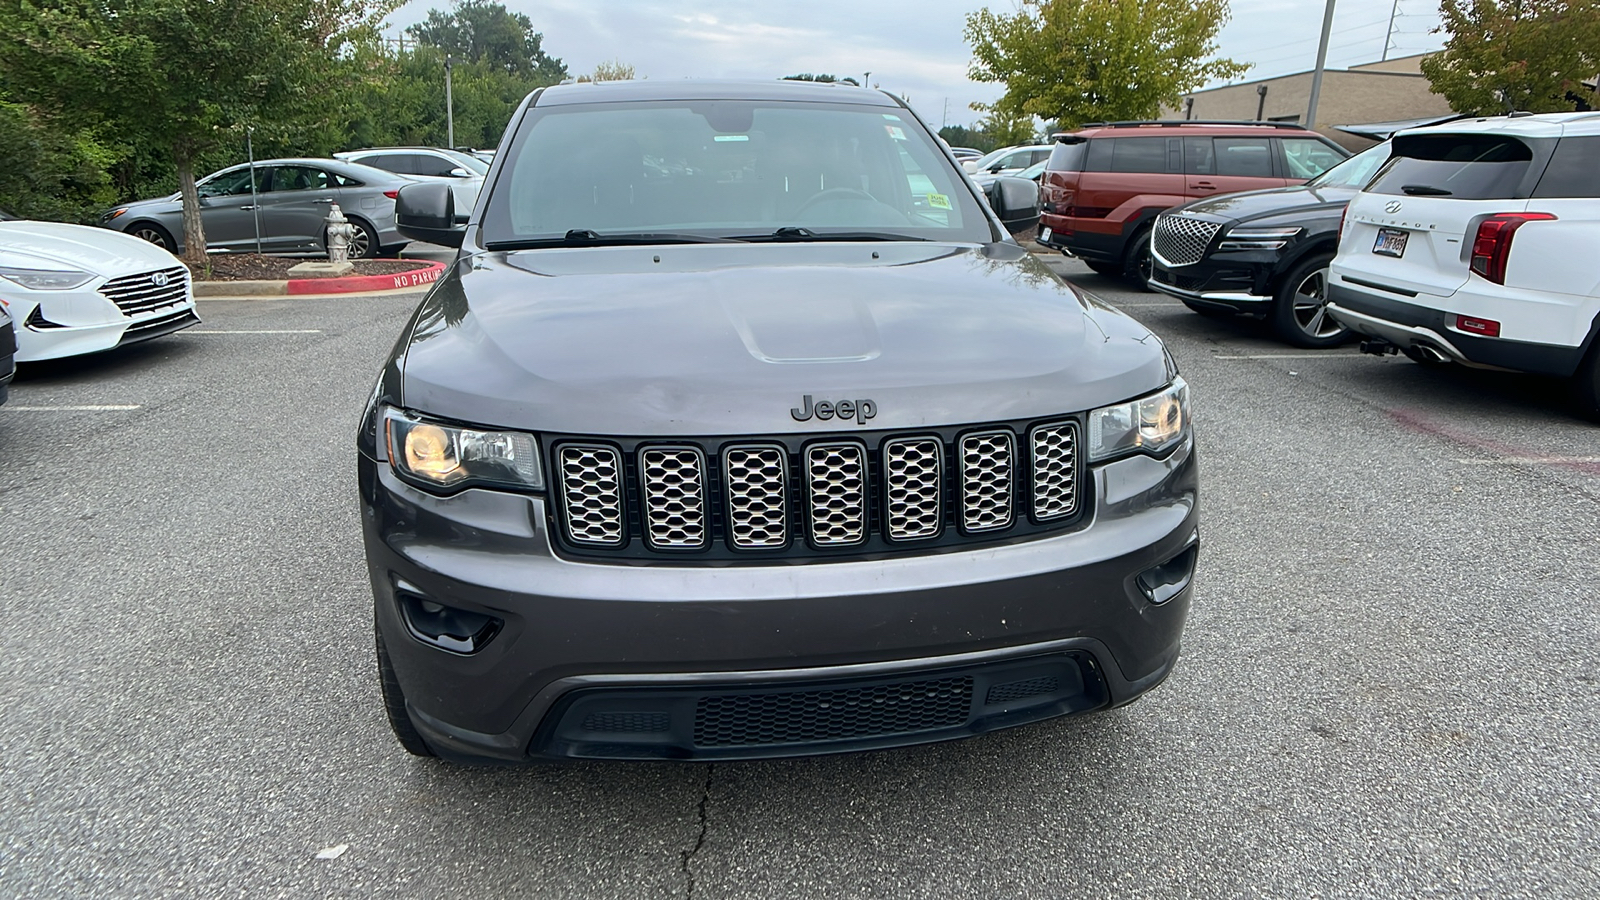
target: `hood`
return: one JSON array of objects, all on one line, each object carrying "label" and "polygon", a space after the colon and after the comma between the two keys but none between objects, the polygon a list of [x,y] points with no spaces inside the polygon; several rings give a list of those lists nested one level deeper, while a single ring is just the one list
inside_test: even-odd
[{"label": "hood", "polygon": [[[559,249],[483,254],[459,262],[426,298],[396,349],[402,367],[401,402],[415,411],[474,423],[548,432],[603,435],[719,435],[904,428],[1053,416],[1117,402],[1157,389],[1171,377],[1163,347],[1141,324],[1107,307],[1087,301],[1016,244],[954,245],[931,243],[819,243],[811,244],[717,244]],[[877,416],[867,422],[794,418],[811,401],[871,400]]]},{"label": "hood", "polygon": [[1292,186],[1232,194],[1195,201],[1175,210],[1226,223],[1234,223],[1281,216],[1293,218],[1332,211],[1336,215],[1358,191],[1352,188],[1327,188],[1315,189],[1303,186]]},{"label": "hood", "polygon": [[0,265],[49,269],[78,269],[108,278],[182,265],[175,257],[155,245],[123,233],[95,227],[36,221],[12,221],[0,223]]}]

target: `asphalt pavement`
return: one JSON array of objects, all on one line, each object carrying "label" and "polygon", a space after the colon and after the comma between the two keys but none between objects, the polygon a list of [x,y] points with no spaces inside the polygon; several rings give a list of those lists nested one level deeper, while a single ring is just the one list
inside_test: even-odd
[{"label": "asphalt pavement", "polygon": [[542,765],[523,769],[466,768],[407,757],[392,740],[379,705],[354,479],[353,430],[379,364],[420,295],[201,302],[202,327],[98,357],[24,368],[0,417],[0,895],[32,897],[1071,898],[1118,897],[1600,897],[1600,552],[1600,428],[1573,417],[1556,382],[1363,357],[1352,346],[1318,353],[1285,347],[1253,324],[1209,319],[1056,258],[1069,278],[1164,336],[1192,385],[1203,468],[1203,552],[1182,662],[1168,683],[1125,709],[915,749],[777,762]]}]

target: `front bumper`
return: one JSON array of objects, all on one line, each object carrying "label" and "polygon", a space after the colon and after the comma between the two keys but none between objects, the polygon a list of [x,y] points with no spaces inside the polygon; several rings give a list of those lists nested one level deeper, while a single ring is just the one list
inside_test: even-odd
[{"label": "front bumper", "polygon": [[[1147,285],[1152,289],[1185,300],[1196,306],[1255,315],[1265,315],[1274,299],[1272,282],[1276,260],[1237,259],[1242,253],[1227,254],[1213,253],[1196,263],[1185,266],[1172,266],[1156,254],[1153,259],[1152,276]],[[1261,251],[1253,251],[1247,256],[1259,256]]]},{"label": "front bumper", "polygon": [[[578,561],[555,555],[543,499],[478,489],[439,499],[397,481],[386,464],[360,459],[364,531],[377,620],[413,721],[437,753],[455,759],[517,761],[536,756],[719,758],[803,755],[922,743],[1130,701],[1160,682],[1174,665],[1190,600],[1189,580],[1197,548],[1197,467],[1191,441],[1163,460],[1135,457],[1094,468],[1096,501],[1085,527],[1057,536],[946,552],[830,562],[687,566]],[[414,639],[401,609],[401,593],[503,620],[500,631],[471,656],[448,652]],[[1186,567],[1175,595],[1156,604],[1138,582],[1141,572]],[[748,724],[764,717],[778,724],[764,730]],[[738,720],[719,731],[707,721]]]}]

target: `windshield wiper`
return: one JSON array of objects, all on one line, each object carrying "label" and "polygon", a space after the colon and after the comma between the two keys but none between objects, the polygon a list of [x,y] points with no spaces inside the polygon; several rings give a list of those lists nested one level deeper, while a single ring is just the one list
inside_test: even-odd
[{"label": "windshield wiper", "polygon": [[752,242],[849,242],[872,241],[912,241],[923,242],[925,238],[893,233],[869,231],[847,232],[816,232],[804,227],[786,226],[764,235],[749,235],[741,236],[737,239]]},{"label": "windshield wiper", "polygon": [[1402,192],[1411,196],[1450,196],[1454,194],[1451,191],[1427,185],[1403,185],[1401,188]]},{"label": "windshield wiper", "polygon": [[501,251],[563,247],[584,247],[711,243],[738,243],[738,239],[696,234],[656,232],[612,233],[602,234],[589,229],[570,229],[561,237],[520,239],[487,242],[485,248],[491,251]]}]

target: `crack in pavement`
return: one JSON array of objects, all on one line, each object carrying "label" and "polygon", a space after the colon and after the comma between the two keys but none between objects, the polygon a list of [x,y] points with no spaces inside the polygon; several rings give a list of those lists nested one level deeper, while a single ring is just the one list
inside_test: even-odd
[{"label": "crack in pavement", "polygon": [[685,898],[693,898],[696,883],[691,867],[692,861],[704,845],[708,830],[707,807],[709,800],[714,763],[706,763],[706,776],[701,798],[697,806],[699,830],[693,847],[682,852],[681,857],[681,868],[686,884]]}]

